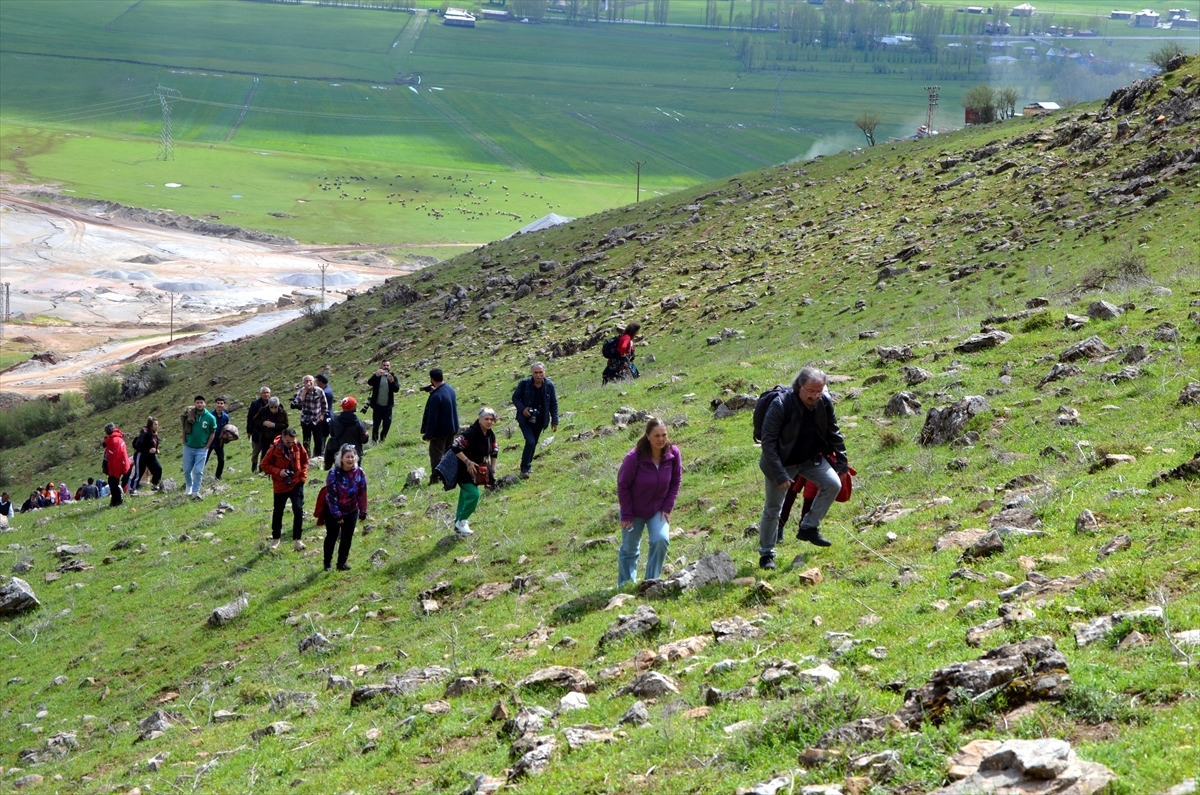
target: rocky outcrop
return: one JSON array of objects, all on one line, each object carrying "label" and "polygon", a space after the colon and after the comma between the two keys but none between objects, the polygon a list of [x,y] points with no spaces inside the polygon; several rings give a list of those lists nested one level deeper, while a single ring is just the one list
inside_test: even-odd
[{"label": "rocky outcrop", "polygon": [[960,780],[934,791],[928,795],[1052,795],[1088,795],[1102,791],[1117,778],[1113,771],[1102,765],[1080,759],[1068,743],[1062,739],[1045,738],[1034,740],[976,740],[964,747],[950,761],[949,777]]},{"label": "rocky outcrop", "polygon": [[924,446],[933,446],[947,443],[961,438],[970,419],[984,411],[989,410],[990,406],[985,398],[980,396],[966,396],[953,405],[929,409],[926,417],[926,421],[918,439],[919,443]]}]

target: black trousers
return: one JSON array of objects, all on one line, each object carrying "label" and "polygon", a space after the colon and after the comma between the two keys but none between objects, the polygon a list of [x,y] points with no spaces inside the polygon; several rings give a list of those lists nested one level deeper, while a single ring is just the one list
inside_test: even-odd
[{"label": "black trousers", "polygon": [[337,548],[337,566],[340,568],[346,565],[358,516],[357,512],[345,515],[339,519],[326,511],[325,519],[326,535],[324,542],[324,568],[330,568],[335,548]]},{"label": "black trousers", "polygon": [[151,484],[155,486],[159,484],[163,471],[156,454],[142,453],[136,453],[130,479],[130,490],[136,490],[140,488],[142,475],[147,469],[151,475]]},{"label": "black trousers", "polygon": [[206,463],[214,458],[214,454],[217,461],[217,466],[215,474],[215,478],[219,480],[222,478],[225,462],[224,445],[219,443],[213,445],[209,450],[209,454],[206,459]]},{"label": "black trousers", "polygon": [[121,486],[121,478],[110,474],[107,478],[108,485],[110,489],[110,507],[119,506],[123,504],[123,494]]},{"label": "black trousers", "polygon": [[274,506],[272,518],[272,538],[277,539],[281,538],[283,514],[287,503],[291,501],[293,516],[292,536],[294,540],[301,540],[302,534],[304,503],[304,483],[298,483],[290,491],[274,494]]},{"label": "black trousers", "polygon": [[440,481],[441,477],[437,471],[437,467],[453,443],[455,436],[450,434],[449,436],[439,436],[433,437],[428,440],[429,447],[430,469],[430,485]]},{"label": "black trousers", "polygon": [[372,404],[372,441],[384,441],[391,427],[393,407],[389,406],[380,406]]}]

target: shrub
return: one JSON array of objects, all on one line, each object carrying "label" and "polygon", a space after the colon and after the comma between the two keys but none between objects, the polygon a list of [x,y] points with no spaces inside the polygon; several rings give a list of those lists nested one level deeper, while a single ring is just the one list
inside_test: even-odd
[{"label": "shrub", "polygon": [[103,411],[113,407],[121,400],[121,381],[109,373],[98,372],[87,375],[83,380],[85,397],[88,403],[92,405],[95,411]]},{"label": "shrub", "polygon": [[321,328],[329,323],[331,319],[329,310],[320,308],[317,304],[309,303],[301,310],[303,315],[309,323],[310,328],[315,329]]},{"label": "shrub", "polygon": [[56,401],[45,398],[27,401],[4,411],[0,411],[0,449],[18,446],[38,436],[63,427],[80,418],[83,414],[83,401],[79,393],[70,392],[63,395]]},{"label": "shrub", "polygon": [[161,390],[171,383],[171,376],[169,370],[161,362],[159,366],[152,366],[148,371],[146,384],[147,394]]},{"label": "shrub", "polygon": [[888,449],[904,445],[906,440],[903,434],[891,428],[886,428],[879,434],[879,444],[881,449]]},{"label": "shrub", "polygon": [[1186,54],[1179,43],[1174,41],[1169,41],[1149,54],[1148,59],[1162,70],[1166,71],[1169,64],[1175,57]]},{"label": "shrub", "polygon": [[1025,320],[1021,327],[1022,333],[1028,333],[1052,327],[1056,322],[1049,312],[1043,312],[1031,316]]}]

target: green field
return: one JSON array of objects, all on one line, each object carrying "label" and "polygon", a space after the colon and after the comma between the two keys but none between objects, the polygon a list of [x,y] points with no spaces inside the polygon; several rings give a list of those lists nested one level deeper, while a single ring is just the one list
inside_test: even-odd
[{"label": "green field", "polygon": [[[648,25],[483,23],[473,30],[443,27],[434,15],[216,0],[10,2],[0,5],[0,169],[18,181],[55,181],[76,194],[183,212],[318,242],[357,241],[388,245],[475,243],[497,238],[550,211],[577,217],[634,199],[634,161],[644,161],[641,195],[649,197],[747,170],[861,144],[851,119],[868,107],[882,116],[878,137],[911,135],[924,118],[926,82],[943,83],[940,124],[961,124],[960,95],[976,82],[1016,85],[1025,99],[1094,98],[1138,74],[1123,66],[1112,75],[1028,60],[1000,72],[988,63],[991,48],[916,50],[784,45],[781,34]],[[1087,39],[1089,51],[1116,65],[1144,59],[1160,39]],[[181,93],[171,110],[176,159],[158,161],[162,111],[154,89],[162,84]],[[893,30],[907,29],[912,14],[884,14]],[[704,5],[693,2],[672,6],[684,19]]]}]

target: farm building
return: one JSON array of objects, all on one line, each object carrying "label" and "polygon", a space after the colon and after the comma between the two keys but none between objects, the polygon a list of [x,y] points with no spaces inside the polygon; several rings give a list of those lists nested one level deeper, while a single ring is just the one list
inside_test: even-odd
[{"label": "farm building", "polygon": [[1134,12],[1130,11],[1113,10],[1110,15],[1110,19],[1115,20],[1130,20],[1133,18]]},{"label": "farm building", "polygon": [[551,228],[575,220],[574,218],[566,217],[554,213],[550,213],[518,230],[505,238],[506,239],[519,235],[538,231]]},{"label": "farm building", "polygon": [[475,27],[476,20],[475,16],[471,14],[464,9],[459,8],[449,7],[444,12],[443,24],[447,26],[470,27]]},{"label": "farm building", "polygon": [[1001,20],[989,21],[985,24],[984,34],[988,35],[1008,35],[1011,31],[1011,24]]},{"label": "farm building", "polygon": [[1190,10],[1186,8],[1168,9],[1168,19],[1174,21],[1180,19],[1188,19],[1190,16]]},{"label": "farm building", "polygon": [[1036,47],[1032,46],[1024,46],[1023,51],[1024,55],[1032,59],[1036,57],[1037,53]]},{"label": "farm building", "polygon": [[1053,102],[1034,102],[1027,105],[1023,108],[1023,115],[1027,116],[1036,115],[1060,109],[1060,104]]},{"label": "farm building", "polygon": [[983,14],[985,9],[983,7],[975,6],[971,6],[966,8],[966,12],[969,14]]},{"label": "farm building", "polygon": [[1200,28],[1200,19],[1188,18],[1176,18],[1171,23],[1171,28],[1186,29],[1196,29]]},{"label": "farm building", "polygon": [[499,9],[485,9],[487,8],[479,10],[479,15],[486,19],[500,21],[507,20],[511,17],[508,11]]},{"label": "farm building", "polygon": [[1013,56],[1005,55],[998,56],[993,56],[988,59],[989,63],[996,66],[1006,66],[1015,63],[1019,60]]},{"label": "farm building", "polygon": [[1032,17],[1035,13],[1035,7],[1027,3],[1022,3],[1013,8],[1010,15],[1016,17]]},{"label": "farm building", "polygon": [[1133,17],[1133,25],[1137,27],[1144,27],[1151,28],[1156,27],[1160,19],[1160,15],[1155,11],[1148,9],[1144,9],[1136,13]]}]

